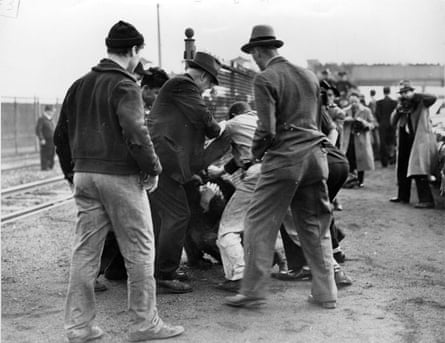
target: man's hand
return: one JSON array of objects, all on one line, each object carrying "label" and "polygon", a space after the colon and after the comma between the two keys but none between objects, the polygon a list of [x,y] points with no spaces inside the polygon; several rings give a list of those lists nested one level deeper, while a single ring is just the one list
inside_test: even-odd
[{"label": "man's hand", "polygon": [[219,177],[224,174],[224,167],[218,167],[214,165],[210,165],[207,169],[208,174],[211,178],[215,178]]},{"label": "man's hand", "polygon": [[140,183],[141,187],[150,193],[151,193],[156,190],[158,186],[159,176],[152,176],[148,174],[141,174],[140,179]]}]

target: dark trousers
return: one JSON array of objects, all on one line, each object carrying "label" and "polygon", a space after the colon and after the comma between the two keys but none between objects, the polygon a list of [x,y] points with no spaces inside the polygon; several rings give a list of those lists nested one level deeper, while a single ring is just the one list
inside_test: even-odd
[{"label": "dark trousers", "polygon": [[389,162],[394,162],[394,156],[395,136],[394,129],[391,127],[379,127],[380,145],[380,160],[383,167],[387,166]]},{"label": "dark trousers", "polygon": [[52,144],[47,144],[43,145],[40,145],[40,156],[41,170],[49,170],[53,168],[54,166],[55,150],[55,146]]},{"label": "dark trousers", "polygon": [[415,135],[406,133],[406,132],[403,128],[399,128],[399,142],[398,146],[397,169],[398,191],[398,198],[403,201],[409,202],[410,198],[411,184],[411,179],[415,179],[419,202],[434,202],[428,180],[426,175],[417,175],[407,178],[407,173],[410,155]]},{"label": "dark trousers", "polygon": [[358,171],[357,169],[356,158],[355,146],[354,142],[355,136],[351,134],[349,143],[348,148],[346,154],[349,164],[349,169],[351,173],[357,170],[357,176],[359,182],[361,185],[364,181],[364,175],[365,175],[364,171]]},{"label": "dark trousers", "polygon": [[156,251],[155,264],[155,277],[161,279],[173,279],[177,268],[179,267],[187,229],[190,218],[190,210],[186,193],[183,185],[166,175],[160,174],[158,188],[150,196],[153,218]]},{"label": "dark trousers", "polygon": [[[337,152],[328,150],[327,158],[329,171],[327,182],[329,197],[330,201],[332,202],[347,179],[349,166],[347,160],[343,156],[343,160],[341,160],[342,156]],[[289,270],[297,271],[307,264],[302,248],[293,242],[293,241],[289,236],[283,226],[281,226],[280,231],[283,243],[283,245]],[[331,220],[330,231],[333,250],[339,246],[339,242],[344,238],[344,234],[335,224],[334,215]]]}]

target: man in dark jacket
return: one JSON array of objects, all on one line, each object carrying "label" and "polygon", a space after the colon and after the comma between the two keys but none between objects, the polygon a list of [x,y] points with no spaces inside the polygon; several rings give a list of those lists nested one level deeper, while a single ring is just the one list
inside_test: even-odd
[{"label": "man in dark jacket", "polygon": [[258,306],[264,302],[267,281],[270,274],[277,232],[290,206],[305,255],[312,270],[312,293],[308,300],[325,308],[335,308],[337,295],[332,262],[332,246],[330,238],[329,226],[331,219],[331,211],[326,183],[328,175],[328,168],[325,149],[323,145],[327,140],[326,136],[318,130],[319,114],[319,84],[315,75],[311,72],[290,63],[278,54],[277,49],[283,45],[282,41],[276,39],[271,26],[259,25],[254,27],[249,43],[240,48],[246,53],[250,53],[262,72],[255,77],[254,89],[258,118],[258,126],[255,132],[252,148],[252,153],[255,161],[262,160],[261,173],[246,216],[244,240],[245,260],[246,265],[239,295],[227,298],[227,306],[246,307]]},{"label": "man in dark jacket", "polygon": [[120,21],[112,27],[106,40],[108,56],[70,87],[64,100],[54,137],[57,152],[65,176],[73,188],[76,205],[78,210],[75,241],[70,272],[70,278],[65,311],[65,327],[69,342],[86,342],[102,336],[104,332],[92,323],[95,313],[94,281],[98,273],[100,258],[106,235],[110,230],[114,231],[124,259],[128,273],[129,312],[130,316],[129,341],[134,342],[176,336],[185,331],[181,326],[171,327],[163,323],[157,312],[155,283],[153,275],[154,241],[150,210],[146,190],[154,190],[157,185],[161,167],[144,121],[141,91],[131,73],[139,61],[139,53],[144,45],[144,37],[130,24]]},{"label": "man in dark jacket", "polygon": [[53,141],[54,127],[53,118],[55,111],[54,105],[45,105],[44,112],[37,122],[36,127],[36,134],[39,140],[40,146],[40,152],[41,170],[43,171],[52,169],[54,165],[55,150]]},{"label": "man in dark jacket", "polygon": [[[223,155],[230,148],[230,138],[226,135],[220,136],[221,128],[209,112],[201,95],[204,90],[218,84],[217,74],[220,67],[220,62],[210,55],[202,52],[197,52],[193,60],[187,61],[186,74],[174,77],[165,83],[155,101],[149,116],[148,124],[155,148],[163,167],[163,172],[160,177],[158,189],[152,193],[150,198],[154,215],[156,250],[155,275],[158,286],[168,292],[183,293],[193,291],[189,284],[178,279],[177,270],[179,266],[187,228],[190,218],[190,208],[184,188],[184,184],[191,180],[192,176]],[[205,137],[214,138],[219,137],[208,148],[204,150]]]},{"label": "man in dark jacket", "polygon": [[395,130],[390,124],[390,120],[391,114],[397,106],[397,102],[389,96],[390,92],[390,87],[383,87],[384,98],[376,102],[375,117],[378,123],[378,127],[380,140],[380,158],[382,167],[387,167],[388,163],[395,163],[395,150],[394,152],[395,144]]}]

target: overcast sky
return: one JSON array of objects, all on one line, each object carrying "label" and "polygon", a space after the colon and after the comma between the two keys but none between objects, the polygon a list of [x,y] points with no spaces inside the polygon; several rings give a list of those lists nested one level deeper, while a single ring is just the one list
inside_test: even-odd
[{"label": "overcast sky", "polygon": [[240,46],[248,41],[253,24],[269,24],[274,27],[277,37],[286,43],[280,53],[296,64],[306,66],[307,59],[317,59],[324,62],[385,63],[445,63],[445,0],[157,0],[21,0],[17,18],[0,16],[0,95],[51,98],[62,98],[72,82],[85,73],[106,54],[104,39],[112,25],[122,19],[135,25],[145,36],[146,46],[141,55],[158,65],[156,3],[160,3],[160,12],[162,67],[168,71],[183,72],[182,58],[184,47],[184,29],[191,26],[194,30],[197,48],[211,53],[227,61],[241,55]]}]

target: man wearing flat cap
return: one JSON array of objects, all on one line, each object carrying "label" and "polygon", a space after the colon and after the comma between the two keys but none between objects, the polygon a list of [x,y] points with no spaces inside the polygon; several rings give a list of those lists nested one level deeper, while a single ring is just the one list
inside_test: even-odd
[{"label": "man wearing flat cap", "polygon": [[156,188],[161,167],[153,146],[148,130],[144,124],[144,114],[141,92],[132,73],[140,59],[139,53],[144,46],[144,37],[129,23],[120,21],[111,28],[106,41],[108,57],[103,59],[88,73],[76,81],[69,89],[64,100],[54,136],[54,141],[64,175],[73,188],[75,202],[78,211],[77,216],[76,231],[65,311],[65,327],[69,343],[81,343],[97,339],[103,335],[103,331],[92,323],[96,315],[94,289],[94,282],[98,273],[100,260],[107,233],[112,230],[116,236],[128,273],[128,302],[130,321],[128,341],[135,342],[172,337],[180,334],[185,330],[180,326],[167,326],[159,317],[156,305],[156,289],[153,274],[154,245],[153,228],[146,190],[151,191]]},{"label": "man wearing flat cap", "polygon": [[402,203],[410,203],[411,178],[415,180],[418,194],[418,202],[414,207],[423,209],[428,208],[434,208],[434,201],[429,184],[428,177],[432,172],[437,160],[437,148],[435,136],[432,131],[432,125],[429,116],[429,108],[437,100],[434,95],[415,93],[410,81],[406,80],[401,80],[399,87],[399,92],[400,96],[398,105],[391,116],[391,125],[397,128],[397,173],[398,193],[396,197],[390,199],[391,202]]},{"label": "man wearing flat cap", "polygon": [[[148,124],[155,148],[163,167],[163,172],[160,176],[158,189],[150,195],[154,217],[156,246],[155,275],[158,287],[166,292],[177,293],[184,293],[192,291],[190,284],[186,282],[187,275],[178,273],[186,232],[190,218],[190,209],[184,188],[184,184],[191,180],[192,176],[205,168],[224,154],[230,148],[230,136],[221,133],[221,128],[207,108],[201,94],[205,90],[210,88],[214,85],[218,85],[217,75],[220,68],[220,62],[212,56],[203,52],[197,52],[194,58],[186,61],[186,73],[172,78],[163,85],[154,103],[149,117]],[[216,138],[210,146],[204,149],[205,137],[210,138]]]},{"label": "man wearing flat cap", "polygon": [[263,304],[266,296],[266,283],[269,278],[277,232],[290,206],[305,255],[312,270],[312,290],[309,301],[325,308],[335,308],[337,296],[332,259],[332,247],[329,229],[331,218],[331,211],[326,182],[328,175],[328,168],[325,147],[328,138],[319,130],[319,83],[317,77],[310,71],[294,65],[279,55],[277,49],[283,45],[283,41],[276,39],[272,26],[258,25],[253,28],[250,41],[240,49],[252,56],[262,72],[254,78],[254,90],[256,106],[259,119],[252,146],[252,153],[257,163],[262,162],[261,173],[246,216],[244,242],[246,266],[239,295],[227,298],[226,305],[238,307],[253,307]]}]

